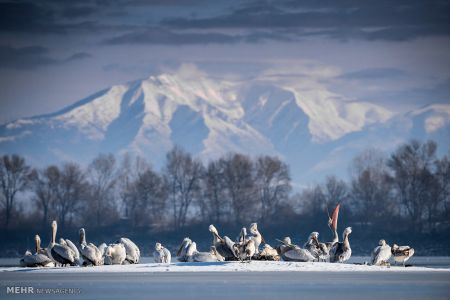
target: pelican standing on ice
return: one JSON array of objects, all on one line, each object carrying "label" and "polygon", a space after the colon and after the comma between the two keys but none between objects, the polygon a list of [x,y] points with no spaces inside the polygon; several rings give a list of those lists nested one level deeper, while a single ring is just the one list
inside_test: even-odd
[{"label": "pelican standing on ice", "polygon": [[126,261],[131,264],[135,264],[139,263],[140,257],[140,250],[138,246],[133,242],[130,239],[122,237],[117,243],[121,243],[125,246],[126,252]]},{"label": "pelican standing on ice", "polygon": [[261,243],[265,243],[265,242],[261,234],[258,230],[257,225],[257,223],[252,223],[249,228],[250,232],[253,236],[252,239],[254,240],[255,248],[255,254],[258,254],[259,252],[259,245],[260,247]]},{"label": "pelican standing on ice", "polygon": [[[126,258],[126,250],[124,245],[120,243],[116,244],[109,244],[104,251],[104,264],[107,265],[122,265]],[[103,252],[99,249],[100,253],[102,253]]]},{"label": "pelican standing on ice", "polygon": [[225,235],[222,239],[218,233],[217,229],[212,225],[209,226],[209,230],[213,235],[213,245],[216,249],[217,252],[227,260],[236,260],[238,256],[237,255],[235,249],[234,243],[231,239],[226,236]]},{"label": "pelican standing on ice", "polygon": [[319,260],[321,255],[322,255],[322,250],[319,243],[318,239],[319,233],[317,232],[312,232],[309,237],[307,241],[304,245],[303,248],[309,251],[313,257],[314,256],[317,260]]},{"label": "pelican standing on ice", "polygon": [[391,253],[391,248],[388,244],[387,246],[385,239],[381,239],[379,242],[379,246],[376,247],[373,251],[371,257],[371,264],[379,266],[384,265],[389,265],[388,261],[390,258],[392,254]]},{"label": "pelican standing on ice", "polygon": [[153,253],[154,261],[157,263],[171,263],[171,254],[169,250],[161,245],[160,243],[156,243],[155,246],[155,250]]},{"label": "pelican standing on ice", "polygon": [[53,261],[53,260],[43,253],[42,252],[40,248],[40,239],[39,235],[36,235],[35,238],[36,250],[35,254],[33,254],[29,251],[27,250],[24,256],[20,261],[20,265],[24,267],[52,267],[55,265]]},{"label": "pelican standing on ice", "polygon": [[352,251],[350,245],[348,236],[352,233],[352,231],[351,227],[346,227],[343,233],[343,242],[339,242],[334,245],[330,252],[330,262],[339,262],[341,263],[347,261],[351,256]]},{"label": "pelican standing on ice", "polygon": [[406,261],[414,255],[414,248],[412,248],[409,246],[398,246],[397,244],[393,244],[391,251],[395,261],[397,264],[397,262],[402,263],[403,266],[405,266]]},{"label": "pelican standing on ice", "polygon": [[65,243],[62,245],[56,243],[57,223],[56,221],[52,221],[52,234],[51,241],[47,249],[47,256],[56,262],[64,266],[67,265],[72,265],[72,266],[76,265],[75,260],[75,254],[73,250]]},{"label": "pelican standing on ice", "polygon": [[83,259],[84,260],[83,265],[89,265],[98,266],[103,264],[103,260],[102,253],[94,244],[90,243],[89,244],[86,242],[86,238],[85,229],[81,228],[79,232],[80,236],[80,252]]}]

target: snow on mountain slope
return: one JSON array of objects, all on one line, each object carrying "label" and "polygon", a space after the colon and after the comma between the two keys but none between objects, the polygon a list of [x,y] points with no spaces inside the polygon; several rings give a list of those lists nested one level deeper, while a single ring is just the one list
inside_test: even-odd
[{"label": "snow on mountain slope", "polygon": [[[312,180],[328,173],[345,174],[345,164],[361,147],[389,140],[404,140],[411,137],[422,139],[432,137],[444,139],[450,125],[450,105],[441,104],[421,109],[402,116],[396,116],[391,112],[377,105],[361,102],[351,102],[315,83],[283,84],[265,80],[245,81],[215,80],[196,70],[183,69],[175,73],[165,74],[111,87],[52,114],[22,119],[0,126],[0,153],[18,153],[24,155],[33,163],[39,165],[67,160],[74,160],[86,163],[101,151],[119,154],[130,152],[149,158],[157,168],[163,165],[166,152],[174,145],[178,144],[203,159],[215,158],[228,152],[239,152],[255,155],[259,154],[278,155],[290,164],[294,179],[300,180]],[[330,163],[328,169],[325,161],[334,161],[340,164]]]}]

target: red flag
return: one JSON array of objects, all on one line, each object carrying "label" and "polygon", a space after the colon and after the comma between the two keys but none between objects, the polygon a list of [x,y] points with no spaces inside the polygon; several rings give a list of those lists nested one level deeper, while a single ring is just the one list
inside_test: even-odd
[{"label": "red flag", "polygon": [[337,230],[338,215],[339,215],[340,204],[337,204],[337,205],[332,214],[331,219],[331,226],[333,230]]}]

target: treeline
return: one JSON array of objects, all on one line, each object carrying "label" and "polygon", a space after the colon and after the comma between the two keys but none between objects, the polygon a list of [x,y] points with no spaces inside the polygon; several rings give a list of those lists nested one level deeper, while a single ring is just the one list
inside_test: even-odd
[{"label": "treeline", "polygon": [[255,221],[265,224],[286,224],[295,220],[303,222],[327,223],[323,216],[338,203],[342,204],[346,222],[370,229],[419,233],[448,230],[449,226],[450,188],[450,169],[449,154],[439,158],[436,153],[437,145],[434,141],[424,142],[412,141],[402,145],[389,155],[374,149],[368,149],[353,159],[349,167],[350,180],[346,182],[333,176],[327,177],[324,182],[304,188],[300,193],[292,193],[291,179],[288,166],[277,157],[265,156],[254,157],[233,153],[207,163],[198,160],[177,146],[167,153],[164,165],[160,171],[156,170],[143,158],[126,155],[119,161],[112,154],[100,154],[85,168],[76,163],[70,162],[38,169],[28,165],[24,158],[16,155],[3,155],[0,162],[0,180],[1,224],[3,232],[32,223],[39,223],[45,229],[52,219],[56,219],[61,227],[89,226],[93,228],[101,228],[124,222],[131,228],[146,228],[156,231],[171,228],[175,230],[195,224],[211,223],[226,224],[247,224]]}]

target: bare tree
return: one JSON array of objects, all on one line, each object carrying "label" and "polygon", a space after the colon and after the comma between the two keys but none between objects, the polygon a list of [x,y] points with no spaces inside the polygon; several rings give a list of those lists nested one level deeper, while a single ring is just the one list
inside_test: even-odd
[{"label": "bare tree", "polygon": [[393,215],[395,207],[392,195],[392,186],[389,179],[388,169],[386,164],[387,159],[383,153],[375,149],[367,149],[354,158],[351,165],[352,172],[351,189],[351,196],[354,208],[357,214],[359,214],[362,220],[381,221]]},{"label": "bare tree", "polygon": [[256,183],[261,206],[261,219],[265,220],[270,216],[274,214],[280,203],[287,200],[291,189],[289,171],[288,166],[276,157],[264,156],[256,158]]},{"label": "bare tree", "polygon": [[102,226],[107,219],[103,217],[115,211],[114,196],[114,188],[116,181],[116,175],[115,168],[116,160],[112,154],[104,155],[106,154],[100,154],[90,163],[88,170],[92,193],[91,198],[91,202],[88,209],[93,212],[93,216],[95,220],[96,226]]},{"label": "bare tree", "polygon": [[30,167],[26,164],[25,159],[17,155],[5,155],[0,158],[0,180],[2,196],[1,198],[5,213],[5,228],[8,229],[15,206],[17,193],[26,190],[33,172]]},{"label": "bare tree", "polygon": [[235,222],[242,224],[253,220],[260,215],[257,209],[257,201],[254,177],[255,179],[254,165],[250,157],[240,154],[230,154],[225,158],[220,160],[220,162],[223,166],[224,171],[223,176],[225,186],[233,211]]},{"label": "bare tree", "polygon": [[60,183],[61,177],[60,169],[56,166],[50,166],[46,168],[37,172],[35,177],[33,181],[33,185],[32,187],[35,195],[34,199],[37,205],[38,209],[42,211],[42,225],[44,228],[48,224],[51,211],[55,204]]},{"label": "bare tree", "polygon": [[207,218],[211,222],[218,223],[226,221],[228,217],[227,213],[229,209],[229,204],[227,201],[224,190],[223,167],[217,160],[209,162],[204,175],[203,186],[204,191],[203,196],[200,200],[200,204],[201,210],[204,214],[203,219]]},{"label": "bare tree", "polygon": [[72,220],[81,209],[83,197],[86,197],[86,192],[88,184],[85,180],[85,176],[79,165],[74,163],[66,163],[61,167],[60,177],[55,206],[61,228],[64,228],[66,224]]},{"label": "bare tree", "polygon": [[164,174],[165,182],[167,186],[170,200],[172,204],[173,220],[175,228],[180,228],[186,225],[187,216],[194,199],[199,196],[200,190],[200,184],[203,171],[203,167],[200,161],[193,159],[191,155],[180,148],[176,146],[166,154],[166,164]]},{"label": "bare tree", "polygon": [[164,219],[166,204],[167,192],[165,187],[163,178],[150,168],[138,175],[136,181],[132,183],[132,191],[130,195],[129,207],[130,211],[129,212],[134,226],[145,225],[149,225],[156,226],[161,225],[161,221]]},{"label": "bare tree", "polygon": [[436,146],[436,142],[430,141],[423,144],[418,141],[414,140],[409,143],[401,146],[392,154],[388,164],[393,172],[393,180],[397,196],[410,218],[410,222],[414,231],[422,231],[424,212],[424,208],[430,196],[429,187],[433,180],[431,168],[435,160]]}]

